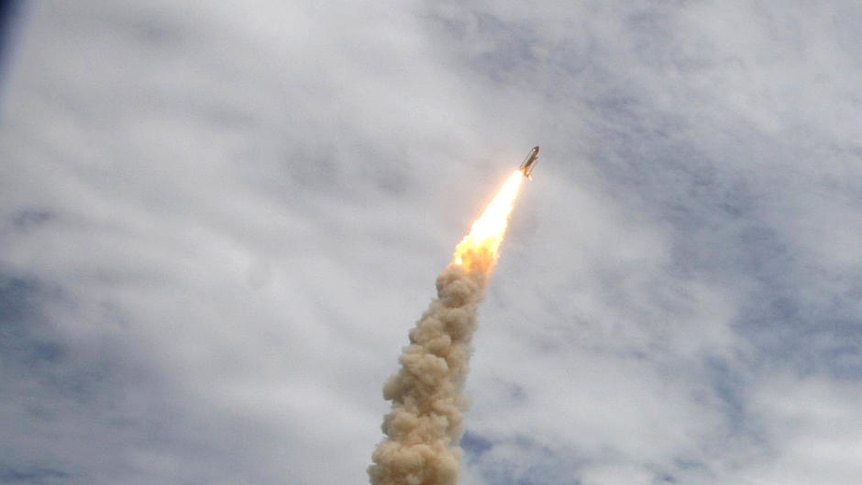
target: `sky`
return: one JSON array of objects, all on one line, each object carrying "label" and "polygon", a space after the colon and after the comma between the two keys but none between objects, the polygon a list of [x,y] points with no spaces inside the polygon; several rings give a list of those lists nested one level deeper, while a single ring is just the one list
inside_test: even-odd
[{"label": "sky", "polygon": [[480,311],[470,372],[461,483],[465,485],[600,484],[767,484],[854,483],[862,473],[862,146],[862,30],[862,6],[854,1],[484,1],[277,2],[82,0],[74,2],[27,2],[15,18],[12,48],[3,51],[0,109],[0,484],[362,484],[389,405],[381,394],[410,330],[434,296],[434,282],[470,223],[534,144],[543,147],[531,182],[525,183]]}]

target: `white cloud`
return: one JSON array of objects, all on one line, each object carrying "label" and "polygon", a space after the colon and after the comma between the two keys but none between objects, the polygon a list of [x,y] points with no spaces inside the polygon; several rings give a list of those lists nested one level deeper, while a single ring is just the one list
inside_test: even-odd
[{"label": "white cloud", "polygon": [[87,483],[284,483],[363,482],[386,406],[380,391],[411,326],[432,296],[434,279],[469,221],[531,145],[543,146],[533,183],[526,185],[483,309],[469,388],[474,402],[467,426],[476,449],[467,448],[466,483],[612,483],[844,482],[857,475],[858,445],[851,433],[860,367],[857,196],[859,46],[856,5],[611,2],[329,4],[256,0],[252,4],[94,1],[36,7],[6,93],[0,148],[0,314],[3,318],[0,389],[0,427],[11,431],[0,451],[0,478]]},{"label": "white cloud", "polygon": [[820,377],[796,378],[783,375],[764,385],[753,398],[757,412],[766,418],[773,447],[771,459],[756,463],[739,471],[739,476],[753,483],[776,483],[799,484],[820,481],[832,483],[850,482],[860,475],[860,457],[862,453],[862,442],[857,431],[861,423],[858,411],[859,393],[855,383],[838,382]]}]

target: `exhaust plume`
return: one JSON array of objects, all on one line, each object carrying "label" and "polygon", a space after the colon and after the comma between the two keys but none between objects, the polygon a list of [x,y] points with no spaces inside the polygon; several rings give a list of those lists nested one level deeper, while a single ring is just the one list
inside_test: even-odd
[{"label": "exhaust plume", "polygon": [[368,471],[372,485],[455,485],[457,481],[462,451],[458,444],[463,431],[463,413],[467,405],[463,394],[471,348],[471,339],[477,325],[476,313],[488,278],[497,259],[509,216],[524,176],[516,170],[472,226],[470,231],[457,246],[452,261],[436,279],[437,296],[409,334],[409,341],[399,358],[400,370],[387,381],[383,390],[385,400],[392,400],[392,410],[384,419],[382,429],[386,437],[374,451]]}]

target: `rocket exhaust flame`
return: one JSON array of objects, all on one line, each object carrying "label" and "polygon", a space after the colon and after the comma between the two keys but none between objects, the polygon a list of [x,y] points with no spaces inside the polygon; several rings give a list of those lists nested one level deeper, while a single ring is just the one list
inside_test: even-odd
[{"label": "rocket exhaust flame", "polygon": [[457,481],[462,451],[458,445],[462,433],[463,411],[467,408],[463,392],[471,349],[470,343],[477,324],[476,313],[486,282],[497,259],[511,209],[525,176],[521,171],[515,171],[472,226],[470,231],[457,246],[452,261],[437,278],[437,295],[409,335],[409,344],[398,358],[402,368],[384,386],[384,398],[392,401],[392,410],[384,419],[382,429],[387,436],[374,451],[368,471],[372,485],[454,485]]},{"label": "rocket exhaust flame", "polygon": [[467,236],[457,245],[453,259],[454,264],[465,266],[468,270],[476,269],[486,272],[490,271],[499,256],[499,249],[507,227],[508,218],[524,178],[523,174],[519,171],[515,171],[507,181],[477,220],[473,222],[471,229]]}]

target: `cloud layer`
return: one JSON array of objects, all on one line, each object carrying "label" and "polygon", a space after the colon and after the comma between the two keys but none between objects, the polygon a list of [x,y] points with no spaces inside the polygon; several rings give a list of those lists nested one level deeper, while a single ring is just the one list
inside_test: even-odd
[{"label": "cloud layer", "polygon": [[526,183],[480,314],[471,374],[461,482],[469,485],[551,483],[849,483],[862,473],[858,384],[862,376],[860,172],[860,8],[851,2],[581,2],[577,3],[397,2],[357,5],[260,0],[244,3],[90,1],[32,5],[5,72],[0,143],[0,483],[363,483],[387,405],[379,392],[454,245],[493,192],[534,144],[543,146],[532,184]]}]

